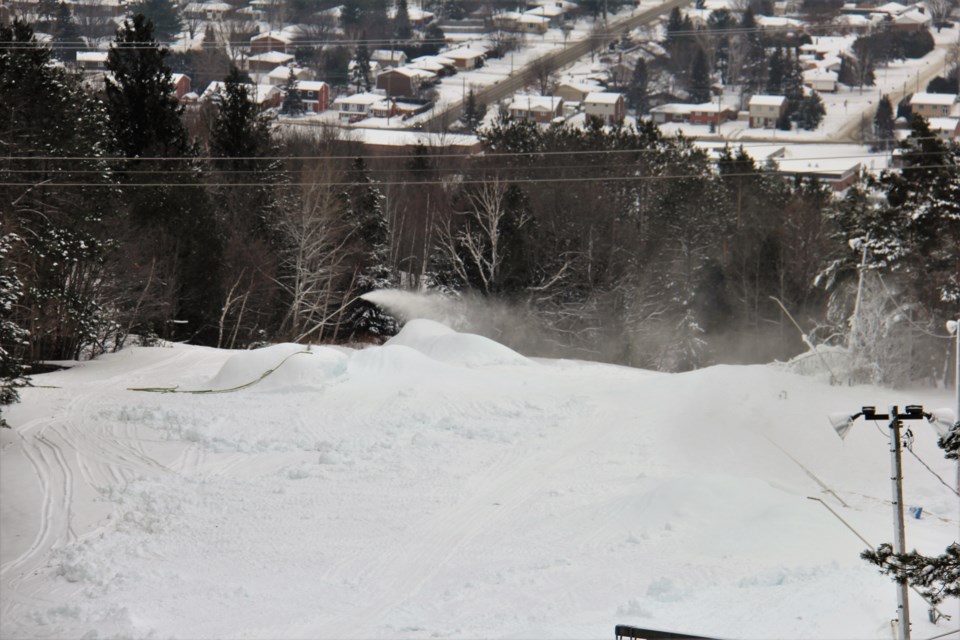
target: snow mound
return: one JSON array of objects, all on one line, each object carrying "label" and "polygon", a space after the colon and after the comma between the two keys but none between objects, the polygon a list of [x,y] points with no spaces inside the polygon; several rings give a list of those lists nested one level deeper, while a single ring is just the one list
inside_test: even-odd
[{"label": "snow mound", "polygon": [[449,376],[452,372],[449,365],[427,356],[415,349],[403,345],[388,343],[382,346],[368,348],[354,353],[349,361],[348,370],[351,377],[358,378],[373,376],[400,377],[408,380],[415,379],[427,379],[437,376]]},{"label": "snow mound", "polygon": [[291,343],[285,343],[249,351],[237,352],[226,361],[219,371],[209,382],[207,387],[216,390],[232,389],[253,383],[253,388],[261,391],[292,387],[321,385],[344,374],[347,366],[348,356],[339,350],[326,347],[312,347]]},{"label": "snow mound", "polygon": [[466,333],[458,333],[442,324],[427,319],[416,319],[407,323],[397,336],[390,339],[385,345],[410,347],[432,359],[452,365],[468,367],[479,367],[501,365],[520,365],[533,364],[530,360],[509,348],[483,336]]}]

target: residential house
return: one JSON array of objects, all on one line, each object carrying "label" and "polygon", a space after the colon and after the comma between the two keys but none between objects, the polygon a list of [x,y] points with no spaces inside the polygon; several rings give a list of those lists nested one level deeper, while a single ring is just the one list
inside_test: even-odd
[{"label": "residential house", "polygon": [[523,13],[516,20],[516,29],[522,32],[541,35],[546,33],[550,26],[550,19],[545,17],[528,13]]},{"label": "residential house", "polygon": [[712,102],[697,104],[692,105],[689,113],[688,120],[691,124],[709,125],[718,126],[722,123],[735,120],[737,116],[737,109]]},{"label": "residential house", "polygon": [[253,74],[268,73],[279,66],[288,64],[294,60],[294,55],[275,51],[269,51],[251,56],[247,59],[247,67],[249,72]]},{"label": "residential house", "polygon": [[667,103],[650,109],[650,115],[654,123],[661,124],[679,122],[688,122],[694,105],[683,103]]},{"label": "residential house", "polygon": [[579,102],[583,102],[590,93],[598,91],[601,88],[594,84],[589,84],[574,82],[562,82],[552,94],[561,97],[568,102],[572,101]]},{"label": "residential house", "polygon": [[[253,84],[248,86],[249,95],[251,100],[262,110],[278,107],[282,104],[283,94],[277,86],[268,84]],[[212,81],[200,97],[201,102],[213,100],[225,92],[225,83],[218,81]]]},{"label": "residential house", "polygon": [[433,106],[429,101],[399,101],[395,99],[389,99],[373,104],[370,108],[370,113],[371,117],[386,118],[399,117],[404,120],[414,115],[427,111]]},{"label": "residential house", "polygon": [[802,72],[803,84],[817,92],[823,93],[825,92],[830,93],[837,92],[838,74],[835,72],[816,68],[807,70]]},{"label": "residential house", "polygon": [[297,83],[293,90],[297,93],[308,111],[316,113],[320,113],[325,111],[329,108],[330,88],[327,82],[311,80],[305,80]]},{"label": "residential house", "polygon": [[262,33],[251,38],[250,51],[255,54],[273,51],[284,53],[288,53],[293,51],[294,38],[290,35],[286,33],[278,31],[271,31],[266,33]]},{"label": "residential house", "polygon": [[412,97],[417,96],[425,85],[434,83],[437,78],[436,74],[426,70],[407,67],[399,67],[381,72],[376,78],[376,88],[384,91],[387,96],[392,98],[401,97]]},{"label": "residential house", "polygon": [[556,27],[561,24],[567,11],[564,7],[553,4],[546,4],[527,11],[523,14],[537,17],[546,18],[550,27]]},{"label": "residential house", "polygon": [[917,32],[929,29],[932,23],[932,19],[929,13],[925,11],[922,7],[913,8],[894,17],[890,26],[891,30],[903,32]]},{"label": "residential house", "polygon": [[268,83],[277,86],[284,86],[288,83],[291,72],[298,81],[311,80],[315,78],[314,72],[310,69],[291,64],[289,65],[282,65],[277,67],[270,71],[266,78]]},{"label": "residential house", "polygon": [[452,59],[442,56],[420,56],[412,60],[407,66],[411,68],[421,69],[433,72],[439,77],[444,77],[455,74],[457,70],[455,63]]},{"label": "residential house", "polygon": [[511,11],[502,12],[494,14],[491,18],[492,25],[497,29],[508,31],[513,31],[518,30],[518,21],[521,15],[519,12]]},{"label": "residential house", "polygon": [[224,2],[194,2],[186,5],[183,10],[184,16],[189,19],[195,20],[216,21],[223,21],[231,16],[234,10],[233,6]]},{"label": "residential house", "polygon": [[753,95],[749,102],[749,109],[750,127],[755,128],[775,128],[778,122],[785,113],[787,106],[786,98],[782,96],[760,95]]},{"label": "residential house", "polygon": [[955,141],[960,139],[960,118],[954,117],[935,117],[929,119],[929,127],[931,131],[946,141]]},{"label": "residential house", "polygon": [[461,48],[452,51],[443,52],[441,57],[447,58],[453,61],[454,65],[457,70],[472,70],[482,66],[485,55],[486,53],[466,48]]},{"label": "residential house", "polygon": [[174,89],[174,94],[176,95],[177,99],[182,101],[185,95],[191,91],[191,80],[189,76],[181,73],[171,73],[171,79]]},{"label": "residential house", "polygon": [[950,117],[954,115],[954,110],[958,101],[958,94],[950,94],[924,93],[914,93],[910,101],[910,105],[913,113],[920,115],[928,119],[939,117]]},{"label": "residential house", "polygon": [[76,65],[85,72],[98,72],[106,70],[106,64],[108,56],[108,51],[78,51],[76,54]]},{"label": "residential house", "polygon": [[385,100],[384,95],[369,93],[360,93],[349,96],[341,96],[335,99],[333,105],[338,111],[340,120],[354,122],[368,117],[371,113],[372,106]]},{"label": "residential house", "polygon": [[540,123],[548,123],[562,115],[563,98],[551,96],[516,96],[508,106],[509,115],[514,119],[532,121]]},{"label": "residential house", "polygon": [[607,92],[591,92],[583,101],[583,110],[588,117],[592,116],[601,118],[607,124],[613,124],[622,123],[625,115],[625,106],[623,94]]},{"label": "residential house", "polygon": [[370,59],[378,63],[383,68],[391,68],[403,66],[407,63],[407,57],[404,51],[377,49],[372,51],[370,55]]}]

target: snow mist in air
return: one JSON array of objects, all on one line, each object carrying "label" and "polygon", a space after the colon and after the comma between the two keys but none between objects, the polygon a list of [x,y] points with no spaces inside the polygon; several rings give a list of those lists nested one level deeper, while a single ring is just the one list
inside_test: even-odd
[{"label": "snow mist in air", "polygon": [[391,314],[403,323],[419,318],[433,320],[461,332],[475,333],[495,340],[527,355],[547,355],[553,352],[543,339],[544,333],[535,315],[529,309],[469,294],[453,296],[430,292],[416,292],[397,290],[379,290],[363,294],[361,298],[377,305]]}]

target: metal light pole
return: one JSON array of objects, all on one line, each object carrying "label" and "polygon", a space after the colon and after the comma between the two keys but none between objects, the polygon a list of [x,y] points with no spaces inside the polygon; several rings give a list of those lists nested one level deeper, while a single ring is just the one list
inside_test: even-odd
[{"label": "metal light pole", "polygon": [[[949,333],[955,336],[955,406],[954,419],[956,423],[960,423],[960,319],[947,321],[946,326]],[[960,460],[957,460],[957,467],[956,488],[960,492]]]}]

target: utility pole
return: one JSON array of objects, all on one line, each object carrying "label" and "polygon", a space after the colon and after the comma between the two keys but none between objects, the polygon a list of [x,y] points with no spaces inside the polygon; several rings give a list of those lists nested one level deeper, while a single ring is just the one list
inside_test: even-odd
[{"label": "utility pole", "polygon": [[[892,406],[887,414],[879,414],[873,406],[862,407],[860,411],[852,415],[840,414],[832,414],[829,420],[842,440],[858,417],[862,417],[866,420],[889,420],[888,426],[890,433],[891,487],[893,500],[894,552],[900,554],[906,554],[904,515],[902,469],[901,461],[902,449],[901,429],[903,420],[934,420],[933,414],[925,411],[921,405],[907,405],[902,413],[897,406]],[[908,584],[897,582],[897,617],[894,621],[897,640],[910,640],[910,619],[908,593]]]}]

